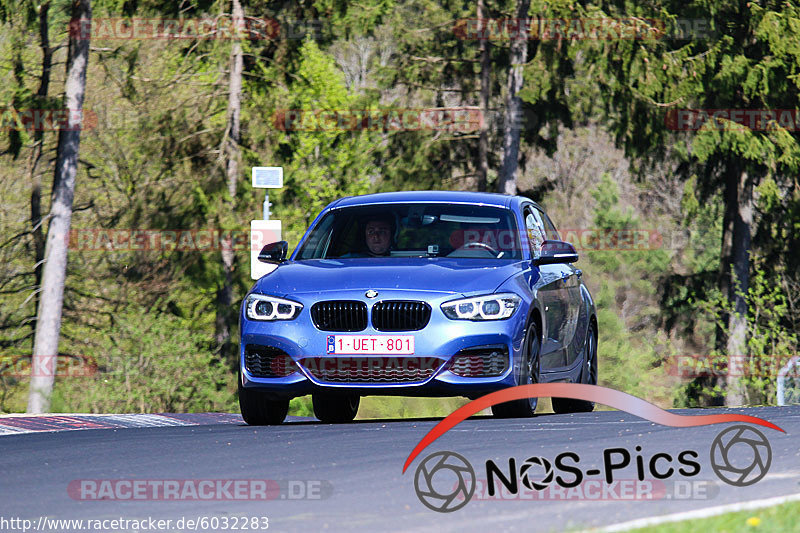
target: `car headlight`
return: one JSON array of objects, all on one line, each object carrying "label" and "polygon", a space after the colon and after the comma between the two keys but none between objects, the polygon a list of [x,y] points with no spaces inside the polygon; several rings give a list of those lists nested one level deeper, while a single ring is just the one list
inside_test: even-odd
[{"label": "car headlight", "polygon": [[246,300],[246,316],[252,320],[270,321],[281,320],[291,320],[297,317],[304,306],[300,303],[276,297],[258,294],[250,294]]},{"label": "car headlight", "polygon": [[495,294],[454,300],[442,304],[441,309],[448,318],[456,320],[471,320],[476,321],[505,319],[513,315],[522,298],[512,293]]}]

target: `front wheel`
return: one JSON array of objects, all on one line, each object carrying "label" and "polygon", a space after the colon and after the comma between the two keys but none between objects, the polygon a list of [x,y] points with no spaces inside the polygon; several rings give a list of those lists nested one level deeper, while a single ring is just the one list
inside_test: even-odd
[{"label": "front wheel", "polygon": [[[597,335],[594,325],[590,325],[585,346],[581,372],[580,383],[585,384],[596,385],[598,377],[597,354]],[[576,413],[583,412],[591,412],[594,408],[594,402],[586,400],[552,397],[552,403],[553,411],[558,414]]]},{"label": "front wheel", "polygon": [[317,393],[313,393],[312,398],[313,409],[316,418],[325,423],[345,423],[353,421],[357,413],[360,402],[360,397],[356,395],[336,395]]},{"label": "front wheel", "polygon": [[239,396],[239,402],[241,414],[245,422],[249,425],[277,425],[283,422],[288,412],[289,403],[289,399],[272,399],[261,391],[254,389],[248,389],[243,387],[241,383],[241,376],[239,376],[238,390]]},{"label": "front wheel", "polygon": [[[518,385],[534,384],[539,383],[540,371],[540,356],[541,338],[536,324],[531,322],[526,333],[522,354],[524,358],[518,380]],[[491,406],[493,415],[498,418],[526,418],[534,415],[538,402],[538,398],[524,398]]]}]

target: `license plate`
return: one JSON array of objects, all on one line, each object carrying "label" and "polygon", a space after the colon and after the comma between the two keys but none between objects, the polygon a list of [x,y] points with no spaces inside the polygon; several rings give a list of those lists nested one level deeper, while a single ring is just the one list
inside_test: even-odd
[{"label": "license plate", "polygon": [[414,335],[380,335],[376,336],[354,335],[327,335],[327,354],[373,355],[377,354],[384,355],[414,355]]}]

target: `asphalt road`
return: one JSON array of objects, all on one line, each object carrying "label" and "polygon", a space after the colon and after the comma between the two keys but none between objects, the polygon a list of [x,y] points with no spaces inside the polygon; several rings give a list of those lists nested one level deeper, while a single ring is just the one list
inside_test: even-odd
[{"label": "asphalt road", "polygon": [[[532,419],[495,420],[484,416],[467,420],[425,449],[404,475],[400,471],[411,450],[438,419],[367,421],[330,426],[316,422],[296,422],[277,427],[252,427],[236,424],[37,433],[0,436],[0,518],[27,518],[37,523],[40,516],[63,519],[169,519],[228,518],[229,529],[244,517],[268,517],[270,531],[558,531],[589,528],[650,516],[800,492],[800,407],[714,410],[744,413],[764,418],[786,429],[786,434],[765,428],[758,428],[770,441],[773,459],[767,475],[751,487],[734,487],[721,482],[710,466],[709,452],[714,437],[731,424],[679,429],[657,425],[622,412],[609,411],[575,415],[541,415]],[[531,499],[499,500],[475,499],[457,511],[439,514],[422,505],[414,489],[415,469],[432,452],[446,450],[462,454],[475,468],[479,488],[486,477],[485,461],[492,459],[508,474],[508,458],[516,458],[518,468],[530,456],[542,456],[552,461],[565,450],[578,453],[582,470],[603,469],[603,449],[625,447],[632,455],[631,465],[615,472],[616,488],[600,491],[603,475],[586,476],[594,481],[581,486],[585,494],[550,491],[550,500]],[[278,480],[282,492],[270,501],[229,501],[167,500],[143,501],[98,500],[78,490],[80,480],[91,480],[100,498],[103,480],[221,480],[261,479]],[[662,483],[645,474],[652,490],[646,489],[638,500],[624,484],[636,479],[635,447],[640,445],[645,467],[654,453],[663,452],[676,457],[681,451],[694,450],[699,456],[700,472],[691,478],[677,474]],[[699,411],[675,411],[696,415]]]}]

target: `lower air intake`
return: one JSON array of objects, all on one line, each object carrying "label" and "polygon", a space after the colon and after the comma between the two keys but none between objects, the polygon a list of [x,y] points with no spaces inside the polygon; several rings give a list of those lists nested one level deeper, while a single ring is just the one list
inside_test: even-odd
[{"label": "lower air intake", "polygon": [[506,346],[499,345],[497,346],[489,346],[470,348],[461,351],[453,357],[449,370],[455,374],[464,377],[491,377],[503,375],[507,371],[509,364],[508,350]]},{"label": "lower air intake", "polygon": [[277,348],[265,346],[247,345],[245,348],[245,368],[253,377],[272,378],[286,377],[297,370],[297,366],[288,354]]}]

